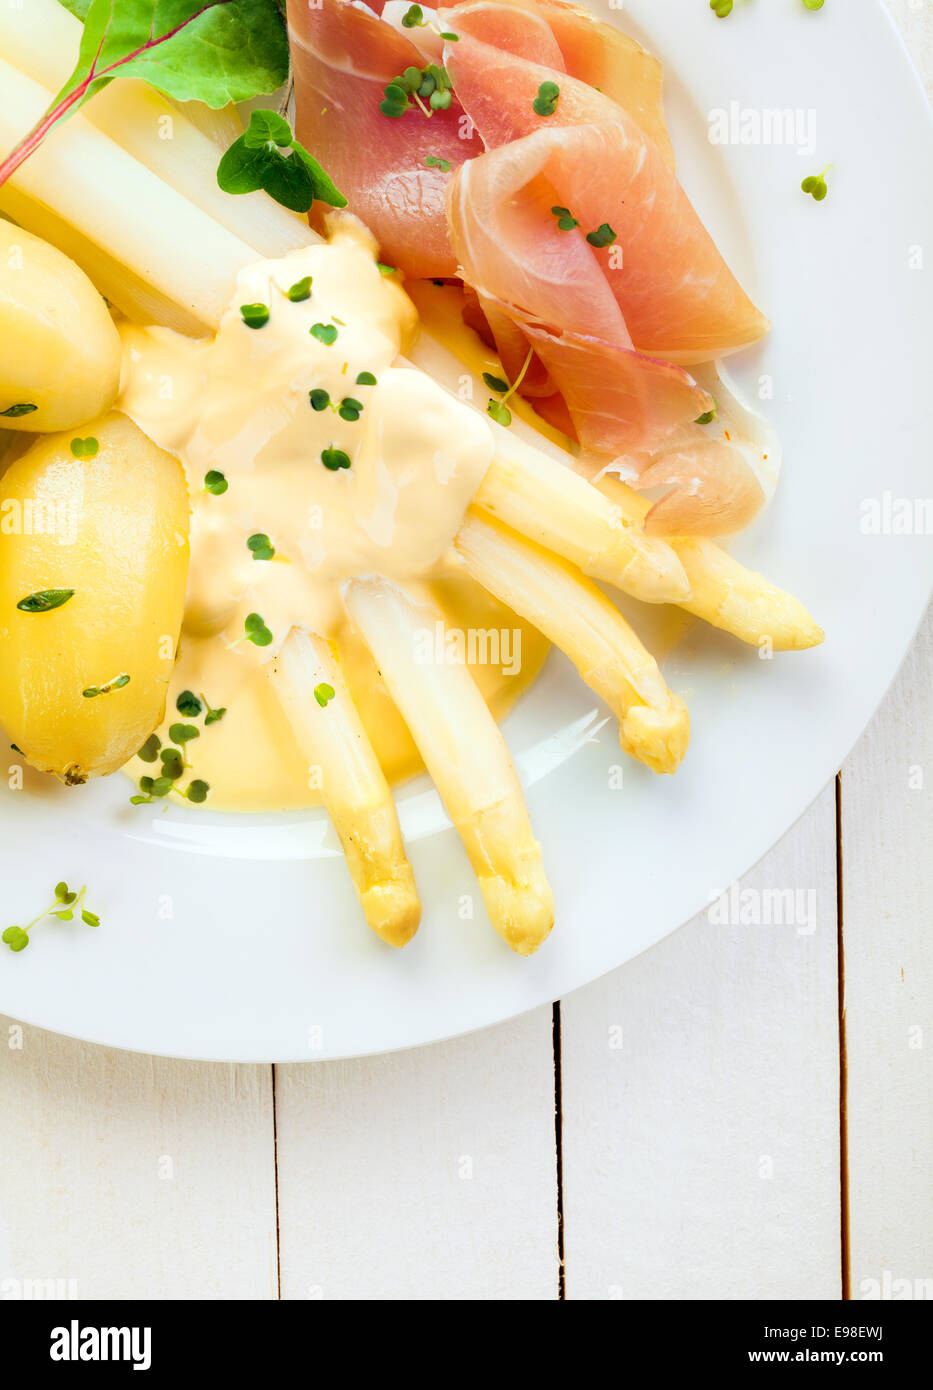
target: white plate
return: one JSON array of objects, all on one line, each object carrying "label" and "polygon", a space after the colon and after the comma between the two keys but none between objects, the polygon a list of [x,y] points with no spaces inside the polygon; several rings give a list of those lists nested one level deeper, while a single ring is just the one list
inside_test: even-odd
[{"label": "white plate", "polygon": [[[605,15],[645,41],[666,64],[669,113],[684,184],[749,291],[776,324],[767,343],[735,362],[735,374],[754,397],[761,376],[773,379],[775,400],[766,406],[784,438],[785,468],[776,502],[736,547],[742,558],[801,595],[828,631],[825,648],[768,661],[697,623],[664,662],[670,684],[690,699],[694,734],[688,759],[676,779],[659,778],[627,762],[622,790],[610,790],[610,768],[622,763],[614,728],[558,657],[507,724],[557,900],[557,925],[548,944],[531,961],[514,957],[489,928],[463,851],[424,781],[403,790],[399,806],[426,912],[418,938],[401,954],[385,949],[363,925],[332,830],[321,813],[260,819],[130,807],[124,778],[69,791],[30,776],[26,791],[0,791],[0,829],[5,859],[2,925],[34,916],[58,878],[90,883],[89,902],[103,917],[102,927],[44,926],[23,954],[0,953],[0,1008],[20,1020],[127,1049],[205,1059],[284,1060],[349,1056],[412,1046],[494,1023],[580,987],[662,939],[758,860],[802,813],[842,763],[886,690],[922,616],[933,578],[930,537],[862,534],[865,500],[929,495],[932,277],[911,259],[933,255],[930,179],[933,142],[924,98],[894,29],[877,0],[830,0],[819,14],[792,0],[745,6],[719,22],[701,0],[634,0]],[[816,119],[816,148],[711,145],[706,138],[708,111],[793,107]],[[819,206],[799,191],[800,180],[833,160],[829,197]],[[650,640],[655,624],[634,604],[635,621]],[[464,921],[460,903],[471,896],[476,917]]]}]

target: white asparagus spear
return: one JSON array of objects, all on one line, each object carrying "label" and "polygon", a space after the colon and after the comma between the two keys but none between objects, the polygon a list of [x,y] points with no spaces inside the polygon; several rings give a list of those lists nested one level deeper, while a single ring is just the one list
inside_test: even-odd
[{"label": "white asparagus spear", "polygon": [[495,457],[476,496],[477,505],[535,541],[572,561],[590,576],[607,581],[640,600],[653,603],[679,602],[689,597],[690,587],[682,565],[668,544],[645,534],[640,524],[627,517],[586,480],[561,463],[501,427],[495,430]]},{"label": "white asparagus spear", "polygon": [[[78,114],[59,126],[11,177],[14,189],[54,209],[58,215],[205,326],[216,328],[229,300],[239,269],[257,258],[254,250],[153,174]],[[0,60],[0,149],[10,150],[43,113],[49,101],[48,91]]]},{"label": "white asparagus spear", "polygon": [[525,956],[534,953],[550,933],[554,916],[553,900],[518,778],[501,733],[465,664],[436,659],[436,633],[443,631],[443,620],[434,606],[415,600],[402,588],[380,576],[349,581],[344,591],[347,610],[373,655],[389,691],[401,713],[460,836],[476,873],[492,925],[514,951]]},{"label": "white asparagus spear", "polygon": [[319,772],[324,803],[342,844],[348,866],[368,924],[388,944],[401,948],[415,935],[422,913],[413,873],[406,854],[390,789],[346,684],[331,644],[323,636],[293,627],[274,661],[267,668],[269,678],[308,764]]},{"label": "white asparagus spear", "polygon": [[602,591],[568,562],[555,556],[483,514],[470,511],[454,543],[473,578],[537,628],[570,657],[586,684],[608,704],[619,720],[622,749],[658,773],[674,773],[682,760],[689,741],[689,716],[685,703],[669,690],[654,659]]},{"label": "white asparagus spear", "polygon": [[[715,542],[701,537],[667,537],[667,542],[681,560],[691,586],[690,598],[679,600],[680,606],[690,613],[752,645],[768,642],[776,652],[809,649],[822,643],[825,634],[801,602],[760,574],[748,569]],[[604,476],[596,485],[606,499],[639,525],[652,504],[617,479]]]},{"label": "white asparagus spear", "polygon": [[[262,256],[280,256],[307,243],[307,222],[261,192],[232,196],[220,190],[215,176],[220,156],[217,146],[185,113],[183,104],[175,104],[141,81],[119,79],[103,89],[80,109],[84,118]],[[0,51],[5,61],[48,91],[47,105],[69,77],[76,63],[83,24],[56,0],[29,0],[25,5],[0,4]],[[223,121],[236,131],[239,122],[234,110]],[[60,132],[54,131],[46,138],[56,141]]]}]

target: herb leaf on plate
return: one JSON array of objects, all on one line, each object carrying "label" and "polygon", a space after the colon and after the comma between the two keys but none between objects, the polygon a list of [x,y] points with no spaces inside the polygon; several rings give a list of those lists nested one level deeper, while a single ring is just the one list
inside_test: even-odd
[{"label": "herb leaf on plate", "polygon": [[287,121],[271,110],[253,110],[248,129],[235,141],[221,158],[217,172],[217,182],[221,189],[230,194],[244,194],[262,189],[282,205],[295,212],[306,213],[316,199],[335,207],[346,207],[347,201],[323,168],[294,137]]},{"label": "herb leaf on plate", "polygon": [[118,0],[71,0],[64,6],[84,22],[84,28],[76,67],[41,120],[0,165],[0,185],[16,170],[57,124],[117,77],[138,78],[178,101],[199,100],[216,109],[265,93],[273,92],[286,81],[288,73],[288,40],[283,18],[275,0]]}]

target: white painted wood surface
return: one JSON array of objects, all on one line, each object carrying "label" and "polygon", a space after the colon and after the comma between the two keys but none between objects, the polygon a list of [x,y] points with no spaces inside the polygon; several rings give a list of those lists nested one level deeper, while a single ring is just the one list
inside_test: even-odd
[{"label": "white painted wood surface", "polygon": [[[627,967],[565,999],[562,1006],[563,1196],[567,1299],[839,1297],[841,1284],[837,992],[835,796],[831,786],[798,825],[741,886],[746,924],[713,925],[704,914]],[[790,889],[800,908],[789,925],[765,925],[769,889],[780,894],[782,918]]]},{"label": "white painted wood surface", "polygon": [[887,1288],[889,1296],[933,1298],[933,1184],[929,1173],[933,1156],[933,905],[933,620],[927,622],[884,707],[842,772],[842,827],[844,898],[845,1034],[848,1065],[849,1237],[852,1297],[870,1297]]},{"label": "white painted wood surface", "polygon": [[[0,1022],[0,1299],[22,1296],[29,1280],[63,1280],[57,1291],[78,1297],[464,1299],[552,1299],[560,1296],[552,1015],[545,1009],[488,1032],[417,1052],[355,1062],[278,1067],[231,1067],[140,1058]],[[561,1010],[561,1190],[566,1298],[838,1297],[842,1284],[834,789],[830,789],[742,887],[814,889],[819,913],[816,931],[694,922],[631,965],[563,1002]],[[916,1297],[933,1274],[931,1063],[933,752],[933,621],[841,779],[845,1025],[848,1065],[848,1243],[853,1297],[906,1280]],[[933,76],[933,4],[887,0],[928,80]]]},{"label": "white painted wood surface", "polygon": [[558,1291],[557,1206],[551,1008],[545,1008],[497,1028],[434,1047],[379,1058],[320,1065],[292,1064],[276,1067],[282,1290],[284,1298],[443,1299],[555,1299]]}]

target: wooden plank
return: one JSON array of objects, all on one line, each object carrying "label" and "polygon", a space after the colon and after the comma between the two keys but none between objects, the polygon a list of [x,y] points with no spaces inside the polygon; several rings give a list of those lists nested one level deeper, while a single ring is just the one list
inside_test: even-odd
[{"label": "wooden plank", "polygon": [[285,1298],[391,1300],[554,1299],[557,1292],[557,1215],[551,1010],[546,1007],[495,1029],[424,1049],[346,1062],[277,1066],[276,1091],[282,1291]]},{"label": "wooden plank", "polygon": [[571,996],[562,1004],[563,1200],[567,1298],[571,1299],[838,1298],[841,1289],[837,960],[834,790],[832,786],[768,858],[741,882],[745,915],[768,916],[767,890],[795,891],[791,925],[716,925],[704,915],[623,969]]},{"label": "wooden plank", "polygon": [[271,1068],[179,1062],[98,1048],[0,1018],[0,1092],[4,1098],[0,1145],[0,1299],[49,1296],[114,1299],[267,1299],[277,1294],[275,1188]]},{"label": "wooden plank", "polygon": [[933,1296],[933,1190],[929,1178],[933,1155],[933,930],[933,617],[931,613],[885,704],[844,769],[842,783],[842,839],[849,1192],[849,1255],[852,1298]]}]

